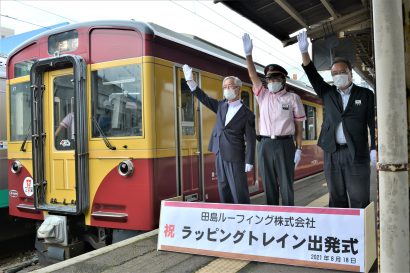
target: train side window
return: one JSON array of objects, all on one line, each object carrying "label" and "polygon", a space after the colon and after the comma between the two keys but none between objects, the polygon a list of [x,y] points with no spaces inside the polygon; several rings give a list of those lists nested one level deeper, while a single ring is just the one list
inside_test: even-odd
[{"label": "train side window", "polygon": [[186,83],[185,79],[181,79],[180,81],[181,91],[181,118],[182,134],[185,135],[195,135],[195,124],[194,97],[191,93],[191,91]]},{"label": "train side window", "polygon": [[312,106],[306,105],[304,105],[305,109],[306,117],[307,117],[303,125],[304,130],[303,139],[308,140],[315,140],[316,138],[316,108]]},{"label": "train side window", "polygon": [[22,140],[26,137],[27,134],[31,134],[31,118],[32,114],[31,111],[31,103],[30,82],[25,82],[23,83],[15,84],[10,86],[10,137],[11,141]]},{"label": "train side window", "polygon": [[[92,137],[102,137],[100,130],[107,137],[142,136],[142,110],[141,65],[132,64],[124,66],[114,67],[97,70],[92,72],[92,99],[93,103],[92,108]],[[99,126],[100,131],[96,126]]]},{"label": "train side window", "polygon": [[241,99],[243,104],[245,105],[250,109],[251,109],[250,104],[250,98],[249,93],[245,91],[241,91]]}]

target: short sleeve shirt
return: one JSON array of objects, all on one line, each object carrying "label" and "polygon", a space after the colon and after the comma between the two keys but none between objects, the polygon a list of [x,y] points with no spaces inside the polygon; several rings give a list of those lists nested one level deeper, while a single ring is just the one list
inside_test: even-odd
[{"label": "short sleeve shirt", "polygon": [[74,139],[75,139],[74,132],[74,114],[75,113],[71,112],[60,122],[61,123],[59,124],[65,128],[70,128],[71,132],[71,138]]},{"label": "short sleeve shirt", "polygon": [[265,87],[261,86],[260,88],[253,88],[253,91],[256,96],[259,107],[260,114],[259,125],[259,134],[265,136],[272,136],[295,135],[295,121],[303,121],[306,119],[304,107],[300,98],[297,94],[288,92],[284,89],[276,93],[272,93]]}]

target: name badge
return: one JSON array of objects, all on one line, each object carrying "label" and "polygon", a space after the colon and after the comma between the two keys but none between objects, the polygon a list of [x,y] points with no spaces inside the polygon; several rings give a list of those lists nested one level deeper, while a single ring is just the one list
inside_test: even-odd
[{"label": "name badge", "polygon": [[361,100],[355,100],[355,104],[356,106],[360,106],[361,104]]},{"label": "name badge", "polygon": [[282,109],[285,110],[289,110],[289,104],[282,104]]}]

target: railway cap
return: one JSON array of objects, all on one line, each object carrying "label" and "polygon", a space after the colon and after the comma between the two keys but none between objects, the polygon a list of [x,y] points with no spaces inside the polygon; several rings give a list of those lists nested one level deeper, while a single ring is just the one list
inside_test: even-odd
[{"label": "railway cap", "polygon": [[264,69],[264,73],[267,78],[272,77],[282,76],[283,77],[287,77],[288,73],[282,66],[275,64],[268,64]]}]

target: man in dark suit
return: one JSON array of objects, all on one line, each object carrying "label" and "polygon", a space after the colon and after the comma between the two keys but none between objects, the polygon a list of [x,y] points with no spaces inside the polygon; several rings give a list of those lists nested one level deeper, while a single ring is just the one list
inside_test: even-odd
[{"label": "man in dark suit", "polygon": [[252,170],[254,162],[256,140],[255,123],[255,116],[250,109],[243,104],[240,99],[240,92],[242,84],[239,78],[231,76],[227,77],[223,80],[224,99],[219,101],[210,97],[201,90],[193,79],[192,70],[188,65],[184,65],[183,70],[187,84],[194,95],[207,107],[217,115],[217,120],[212,132],[208,149],[216,155],[216,169],[218,180],[218,189],[221,202],[226,203],[234,203],[249,204],[250,202],[246,173]]},{"label": "man in dark suit", "polygon": [[[324,169],[330,196],[329,201],[329,207],[350,207],[357,208],[364,208],[369,204],[370,188],[370,170],[369,159],[374,166],[376,161],[375,138],[374,95],[372,91],[366,88],[360,87],[352,83],[352,66],[347,59],[335,58],[332,64],[331,69],[334,85],[330,85],[324,81],[311,61],[308,50],[307,32],[302,32],[297,37],[300,50],[302,54],[303,67],[315,91],[323,101],[325,109],[325,114],[319,139],[318,144],[324,151]],[[370,133],[370,153],[369,155],[368,128]]]}]

